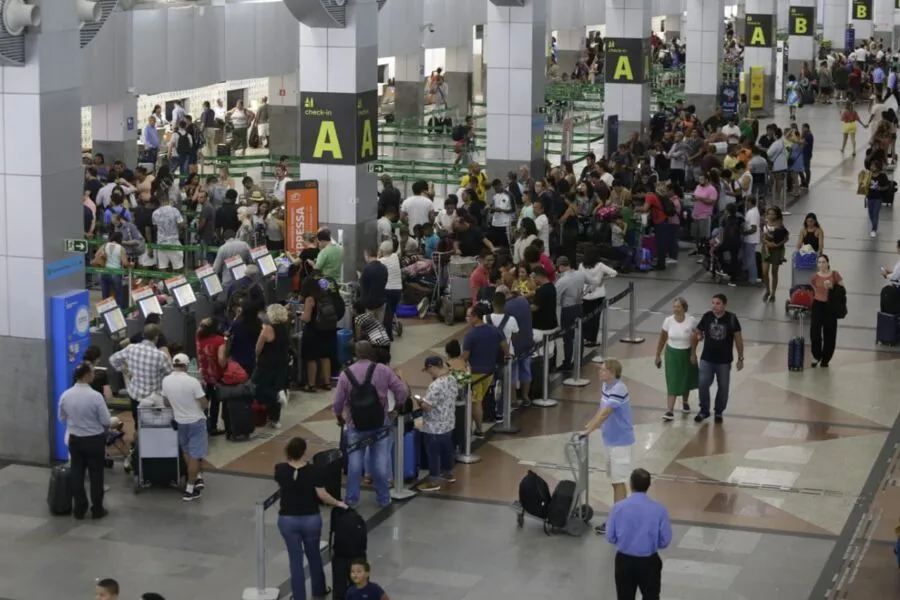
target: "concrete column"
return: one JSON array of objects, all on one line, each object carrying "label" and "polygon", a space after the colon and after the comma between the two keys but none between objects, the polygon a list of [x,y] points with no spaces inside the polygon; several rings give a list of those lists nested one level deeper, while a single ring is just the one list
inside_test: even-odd
[{"label": "concrete column", "polygon": [[523,7],[499,6],[487,0],[487,13],[485,61],[487,66],[487,95],[490,100],[487,104],[487,162],[490,176],[503,178],[507,172],[514,171],[522,164],[528,165],[535,178],[543,176],[544,138],[545,116],[538,111],[544,105],[545,85],[545,45],[547,21],[547,0],[528,0]]},{"label": "concrete column", "polygon": [[102,153],[108,165],[115,160],[122,160],[127,165],[132,166],[137,163],[137,129],[143,126],[137,121],[137,98],[133,95],[125,96],[120,102],[91,106],[92,149],[94,153]]},{"label": "concrete column", "polygon": [[470,107],[473,97],[473,67],[474,57],[471,45],[445,48],[444,80],[446,84],[447,105],[458,118],[462,118],[470,113]]},{"label": "concrete column", "polygon": [[[762,67],[764,74],[763,97],[763,108],[750,109],[758,116],[770,116],[774,109],[774,75],[776,42],[775,38],[776,0],[746,0],[746,24],[744,32],[745,47],[743,64],[748,83],[752,67]],[[751,107],[754,103],[752,89],[747,94]]]},{"label": "concrete column", "polygon": [[668,43],[677,38],[681,37],[682,29],[682,14],[670,14],[665,16],[665,34],[664,38]]},{"label": "concrete column", "polygon": [[49,297],[66,291],[84,289],[83,257],[79,254],[64,254],[63,239],[83,237],[81,202],[73,199],[73,190],[81,190],[84,175],[78,160],[81,144],[81,102],[82,52],[79,46],[79,23],[75,2],[59,2],[43,12],[41,29],[26,33],[27,64],[22,67],[5,66],[0,91],[0,278],[0,382],[0,406],[0,458],[47,464],[51,456],[49,441],[55,437],[57,399],[52,391],[53,364],[50,341]]},{"label": "concrete column", "polygon": [[873,34],[875,38],[880,38],[884,43],[885,47],[892,47],[893,43],[894,15],[897,4],[897,0],[874,0],[874,17],[873,26],[874,30]]},{"label": "concrete column", "polygon": [[874,32],[874,0],[850,0],[851,20],[855,30],[855,38],[857,42],[871,38]]},{"label": "concrete column", "polygon": [[823,21],[823,41],[831,41],[831,50],[838,51],[850,50],[845,49],[845,31],[848,23],[849,7],[848,0],[824,0],[824,15],[818,16],[818,20]]},{"label": "concrete column", "polygon": [[[649,122],[650,82],[649,60],[652,10],[650,0],[606,0],[606,47],[604,71],[605,92],[604,97],[604,113],[607,119],[612,116],[618,116],[618,141],[623,144],[633,132],[642,132]],[[611,153],[615,149],[607,147],[607,152]]]},{"label": "concrete column", "polygon": [[894,14],[894,38],[895,42],[894,45],[895,47],[899,45],[898,42],[900,42],[900,10],[896,10]]},{"label": "concrete column", "polygon": [[413,119],[421,120],[424,114],[424,85],[425,81],[424,66],[424,50],[414,54],[395,57],[395,71],[394,75],[395,85],[395,116],[398,120]]},{"label": "concrete column", "polygon": [[789,14],[789,7],[797,3],[793,0],[783,0],[785,1],[776,2],[776,31],[788,30]]},{"label": "concrete column", "polygon": [[557,32],[558,60],[558,65],[560,73],[571,73],[574,69],[575,65],[582,54],[585,35],[585,28],[580,29],[574,29],[560,30]]},{"label": "concrete column", "polygon": [[722,60],[724,28],[722,0],[687,0],[687,39],[695,41],[691,44],[695,49],[687,53],[686,78],[685,88],[687,104],[694,104],[697,115],[711,115],[718,103],[719,81],[719,66]]},{"label": "concrete column", "polygon": [[817,6],[818,0],[791,0],[787,27],[789,35],[788,43],[789,47],[789,60],[788,67],[790,73],[799,76],[803,62],[808,63],[812,72],[816,71],[816,46],[815,35],[816,25],[819,20],[817,13]]},{"label": "concrete column", "polygon": [[745,0],[738,0],[737,5],[736,14],[734,20],[734,27],[735,35],[743,38],[743,33],[746,27],[746,5]]},{"label": "concrete column", "polygon": [[330,227],[333,241],[341,241],[344,251],[344,278],[354,280],[356,271],[361,265],[364,248],[372,246],[376,239],[377,195],[375,175],[368,172],[366,163],[377,160],[377,44],[377,4],[366,0],[349,0],[347,7],[347,26],[340,30],[300,25],[299,114],[300,171],[304,180],[318,180],[318,225]]},{"label": "concrete column", "polygon": [[283,155],[294,156],[298,154],[297,136],[299,112],[298,105],[298,72],[268,78],[267,92],[270,122],[269,133],[269,150],[272,156],[278,156]]}]

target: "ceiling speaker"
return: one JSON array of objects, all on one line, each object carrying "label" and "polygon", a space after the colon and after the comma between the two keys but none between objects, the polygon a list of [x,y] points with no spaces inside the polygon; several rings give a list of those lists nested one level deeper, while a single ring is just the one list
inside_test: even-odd
[{"label": "ceiling speaker", "polygon": [[39,7],[27,4],[22,0],[7,0],[3,3],[2,14],[3,26],[7,33],[13,36],[18,36],[23,34],[25,27],[36,27],[40,25],[41,19]]},{"label": "ceiling speaker", "polygon": [[80,28],[84,28],[85,24],[99,22],[102,16],[102,8],[100,4],[91,0],[76,0],[78,17],[80,22]]}]

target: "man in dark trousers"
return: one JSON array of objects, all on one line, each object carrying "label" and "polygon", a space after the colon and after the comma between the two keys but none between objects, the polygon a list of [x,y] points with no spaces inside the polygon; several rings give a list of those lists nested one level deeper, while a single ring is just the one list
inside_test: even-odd
[{"label": "man in dark trousers", "polygon": [[616,546],[617,552],[615,559],[615,577],[618,600],[634,600],[639,589],[644,600],[660,600],[662,561],[657,551],[668,547],[672,539],[672,528],[666,508],[647,496],[652,477],[646,470],[639,468],[633,471],[630,477],[631,496],[615,504],[608,517],[606,531],[608,541]]}]

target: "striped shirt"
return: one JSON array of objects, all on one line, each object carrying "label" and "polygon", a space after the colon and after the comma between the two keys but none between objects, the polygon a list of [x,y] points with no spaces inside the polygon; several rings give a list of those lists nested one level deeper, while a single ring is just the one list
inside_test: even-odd
[{"label": "striped shirt", "polygon": [[632,446],[635,442],[635,437],[628,388],[621,380],[616,380],[611,383],[602,383],[600,410],[611,409],[611,413],[601,426],[604,445],[610,447]]},{"label": "striped shirt", "polygon": [[363,312],[356,317],[356,326],[359,328],[362,338],[369,341],[374,347],[390,348],[391,344],[391,340],[383,324],[371,313],[367,312]]}]

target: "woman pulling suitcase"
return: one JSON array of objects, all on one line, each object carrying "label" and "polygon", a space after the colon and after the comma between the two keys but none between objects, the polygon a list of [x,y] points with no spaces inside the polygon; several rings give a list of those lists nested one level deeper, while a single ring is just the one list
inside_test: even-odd
[{"label": "woman pulling suitcase", "polygon": [[814,300],[811,312],[811,330],[810,334],[811,352],[813,357],[812,368],[819,366],[824,368],[828,367],[835,351],[838,319],[844,316],[835,311],[834,300],[829,297],[842,292],[836,291],[842,287],[842,278],[839,273],[831,269],[828,255],[820,254],[817,260],[817,270],[811,280],[814,291]]}]

